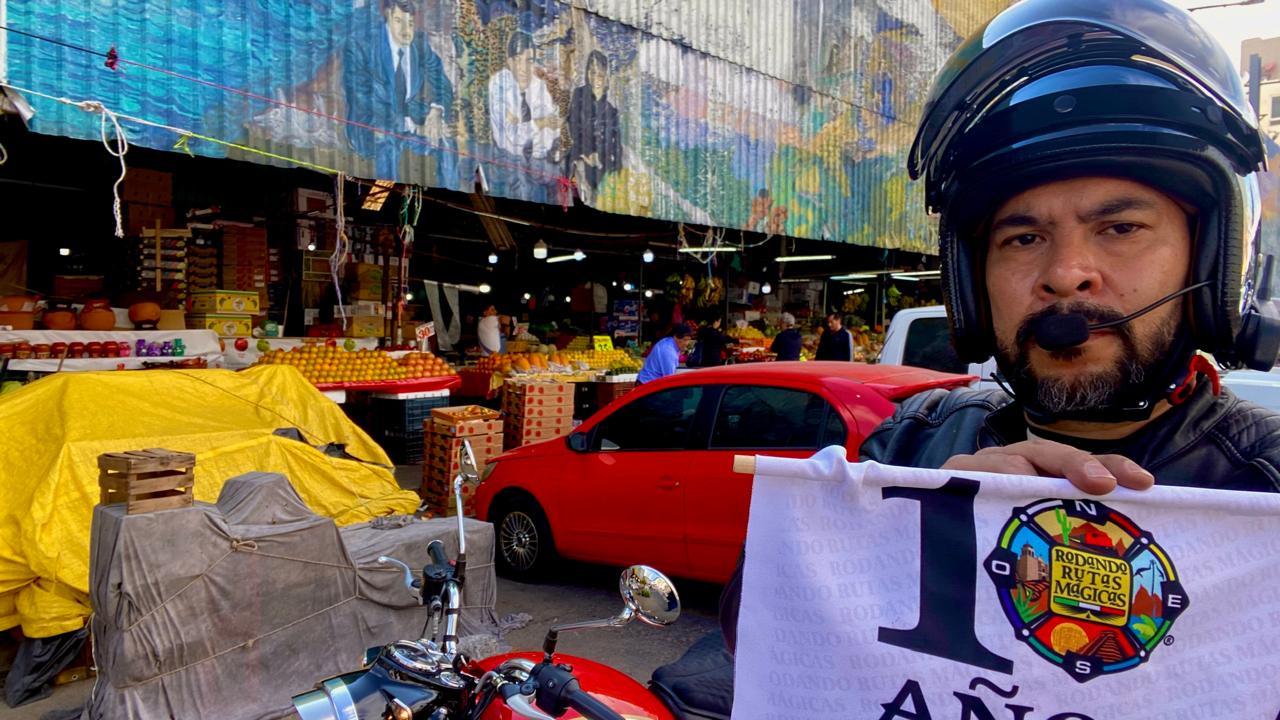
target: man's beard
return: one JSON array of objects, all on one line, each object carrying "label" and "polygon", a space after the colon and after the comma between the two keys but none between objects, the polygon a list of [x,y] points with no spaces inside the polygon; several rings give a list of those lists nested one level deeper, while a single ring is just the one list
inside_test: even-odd
[{"label": "man's beard", "polygon": [[[1035,405],[1049,414],[1062,414],[1118,405],[1126,394],[1141,386],[1154,368],[1172,348],[1176,326],[1176,315],[1172,315],[1153,330],[1149,338],[1137,338],[1131,323],[1122,323],[1109,329],[1121,345],[1122,353],[1107,366],[1068,378],[1040,377],[1031,366],[1030,353],[1035,343],[1031,329],[1040,318],[1057,314],[1080,313],[1090,324],[1119,320],[1125,316],[1112,309],[1087,303],[1076,303],[1049,307],[1024,319],[1016,334],[1014,347],[1001,341],[998,356],[999,363],[1016,395],[1025,401],[1034,398]],[[1055,360],[1073,360],[1085,354],[1082,346],[1047,353]]]}]

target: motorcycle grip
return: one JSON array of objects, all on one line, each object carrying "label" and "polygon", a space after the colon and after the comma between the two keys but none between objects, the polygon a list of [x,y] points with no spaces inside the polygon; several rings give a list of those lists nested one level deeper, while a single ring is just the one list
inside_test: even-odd
[{"label": "motorcycle grip", "polygon": [[428,548],[428,552],[434,564],[448,566],[448,561],[443,544],[439,539],[430,541]]},{"label": "motorcycle grip", "polygon": [[567,687],[561,696],[561,700],[569,707],[590,720],[625,720],[622,716],[593,696],[582,690],[574,682],[571,687]]}]

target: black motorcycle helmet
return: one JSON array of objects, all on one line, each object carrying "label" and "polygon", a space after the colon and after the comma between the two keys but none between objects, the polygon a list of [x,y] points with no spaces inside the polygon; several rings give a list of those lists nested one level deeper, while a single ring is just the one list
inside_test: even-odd
[{"label": "black motorcycle helmet", "polygon": [[954,53],[934,82],[908,161],[912,179],[925,178],[927,205],[940,215],[942,283],[956,351],[965,361],[983,362],[997,351],[983,276],[987,224],[998,204],[1024,190],[1046,182],[1084,176],[1123,177],[1154,187],[1195,208],[1191,285],[1207,280],[1209,284],[1186,295],[1190,322],[1176,345],[1180,350],[1145,388],[1135,389],[1130,399],[1148,408],[1184,377],[1193,348],[1212,353],[1219,362],[1270,369],[1280,348],[1280,324],[1257,314],[1254,295],[1260,215],[1257,173],[1266,167],[1263,139],[1239,77],[1226,53],[1186,12],[1159,0],[1022,0],[994,18]]}]

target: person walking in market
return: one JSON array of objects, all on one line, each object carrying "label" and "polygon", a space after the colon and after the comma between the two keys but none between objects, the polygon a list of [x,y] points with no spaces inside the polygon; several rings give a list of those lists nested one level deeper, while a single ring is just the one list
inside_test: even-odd
[{"label": "person walking in market", "polygon": [[790,313],[782,313],[780,323],[782,330],[774,339],[770,347],[770,352],[775,353],[777,361],[799,361],[802,347],[802,336],[800,332],[795,326],[795,317]]},{"label": "person walking in market", "polygon": [[698,331],[696,338],[696,344],[688,362],[689,367],[711,367],[725,364],[724,352],[726,348],[737,345],[737,341],[724,333],[721,329],[723,320],[718,316],[714,316],[702,327]]},{"label": "person walking in market", "polygon": [[834,312],[826,315],[826,329],[821,336],[815,356],[815,360],[842,361],[851,361],[853,357],[853,340],[852,335],[843,325],[843,320],[840,314]]},{"label": "person walking in market", "polygon": [[664,377],[675,374],[680,362],[680,357],[690,344],[688,327],[681,323],[673,325],[669,334],[654,344],[645,360],[637,377],[637,385],[642,384]]},{"label": "person walking in market", "polygon": [[[1280,492],[1280,416],[1238,398],[1219,384],[1217,366],[1271,369],[1280,343],[1280,324],[1258,311],[1259,174],[1265,165],[1264,141],[1231,59],[1188,13],[1160,0],[1063,4],[1058,0],[1025,0],[1005,11],[956,51],[935,82],[910,155],[910,174],[924,178],[927,204],[939,214],[943,287],[955,350],[965,362],[981,362],[994,354],[1009,389],[931,390],[908,399],[861,444],[860,459],[901,466],[1063,477],[1088,494],[1103,495],[1119,486],[1142,490],[1155,484],[1260,492]],[[721,622],[732,647],[741,577],[740,570],[723,597]]]}]

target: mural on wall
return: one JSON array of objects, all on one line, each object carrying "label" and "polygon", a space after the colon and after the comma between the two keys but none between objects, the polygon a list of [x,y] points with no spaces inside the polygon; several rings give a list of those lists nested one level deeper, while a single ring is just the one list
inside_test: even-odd
[{"label": "mural on wall", "polygon": [[[116,112],[352,174],[469,191],[480,178],[490,194],[545,203],[565,203],[576,193],[588,204],[610,212],[927,252],[937,249],[919,189],[908,181],[904,159],[932,76],[958,41],[1007,4],[1007,0],[135,0],[7,0],[9,26],[41,37],[9,34],[9,82],[58,97],[99,100]],[[33,96],[35,131],[97,139],[99,119],[78,109]],[[173,131],[126,122],[124,126],[135,144],[168,150],[178,138]],[[198,154],[280,163],[209,141],[190,139],[185,146]],[[1271,189],[1268,233],[1275,234],[1276,197]],[[105,68],[102,53],[114,47],[120,61]]]}]

